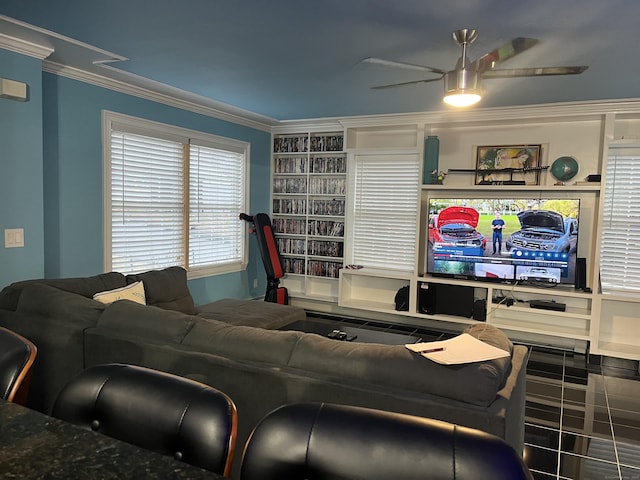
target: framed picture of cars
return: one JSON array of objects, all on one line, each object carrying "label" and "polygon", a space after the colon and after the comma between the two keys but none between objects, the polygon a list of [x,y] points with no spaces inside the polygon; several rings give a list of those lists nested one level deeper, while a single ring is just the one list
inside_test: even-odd
[{"label": "framed picture of cars", "polygon": [[493,146],[478,146],[476,153],[476,185],[482,185],[486,184],[497,185],[501,184],[540,185],[540,172],[544,167],[540,166],[542,145],[495,145]]}]

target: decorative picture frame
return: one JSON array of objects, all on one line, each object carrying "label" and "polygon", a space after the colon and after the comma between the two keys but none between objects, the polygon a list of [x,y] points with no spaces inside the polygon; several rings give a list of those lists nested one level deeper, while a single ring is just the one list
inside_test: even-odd
[{"label": "decorative picture frame", "polygon": [[476,185],[489,184],[502,184],[539,185],[540,180],[542,144],[534,145],[516,145],[478,146],[476,153]]}]

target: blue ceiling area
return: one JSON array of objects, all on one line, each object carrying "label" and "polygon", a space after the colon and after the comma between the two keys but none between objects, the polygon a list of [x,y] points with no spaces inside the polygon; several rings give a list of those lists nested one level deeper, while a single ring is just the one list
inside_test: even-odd
[{"label": "blue ceiling area", "polygon": [[469,50],[472,60],[516,37],[538,38],[538,45],[501,64],[500,68],[584,65],[589,67],[582,75],[484,80],[485,98],[475,108],[529,105],[544,103],[640,98],[640,65],[636,43],[640,5],[638,0],[539,0],[532,2],[505,0],[180,0],[1,0],[0,14],[125,58],[108,64],[102,73],[106,77],[123,71],[133,79],[147,79],[277,120],[434,111],[447,109],[442,102],[443,82],[422,83],[384,90],[372,90],[377,85],[431,78],[434,74],[362,63],[364,57],[375,57],[436,67],[445,70],[453,69],[461,51],[450,36],[453,29],[476,28],[480,34]]}]

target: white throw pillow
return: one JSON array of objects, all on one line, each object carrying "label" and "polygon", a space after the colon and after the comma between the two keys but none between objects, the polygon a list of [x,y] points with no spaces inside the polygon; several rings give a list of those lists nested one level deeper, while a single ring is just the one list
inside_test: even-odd
[{"label": "white throw pillow", "polygon": [[129,300],[146,305],[146,300],[143,282],[139,281],[126,286],[113,290],[96,293],[92,298],[103,303],[108,304],[118,300]]}]

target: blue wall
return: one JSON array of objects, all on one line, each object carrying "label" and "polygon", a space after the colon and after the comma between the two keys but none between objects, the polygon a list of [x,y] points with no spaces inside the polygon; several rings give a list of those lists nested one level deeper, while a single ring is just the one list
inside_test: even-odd
[{"label": "blue wall", "polygon": [[[27,103],[0,97],[0,287],[14,281],[29,278],[41,278],[44,274],[43,189],[42,144],[42,69],[40,60],[0,49],[0,77],[27,83],[29,97]],[[24,228],[25,248],[4,248],[4,229]]]},{"label": "blue wall", "polygon": [[[270,133],[206,116],[48,73],[41,74],[40,65],[37,61],[38,80],[42,82],[42,128],[22,125],[22,141],[28,143],[35,137],[44,152],[35,163],[41,173],[37,187],[33,181],[28,184],[38,197],[39,204],[44,206],[40,221],[44,226],[44,257],[36,261],[46,277],[90,276],[103,271],[103,236],[102,111],[106,110],[249,142],[251,146],[250,182],[251,188],[250,203],[252,212],[269,211]],[[192,280],[189,285],[197,304],[225,297],[247,298],[261,295],[266,287],[266,281],[255,239],[250,238],[250,264],[245,272]],[[20,270],[2,278],[3,285],[21,278],[34,278],[33,273]],[[6,182],[20,190],[24,179],[14,173]],[[251,289],[255,278],[259,278],[259,287],[255,290]],[[6,148],[0,144],[0,152],[5,156]],[[20,167],[19,172],[25,173],[26,169]]]}]

